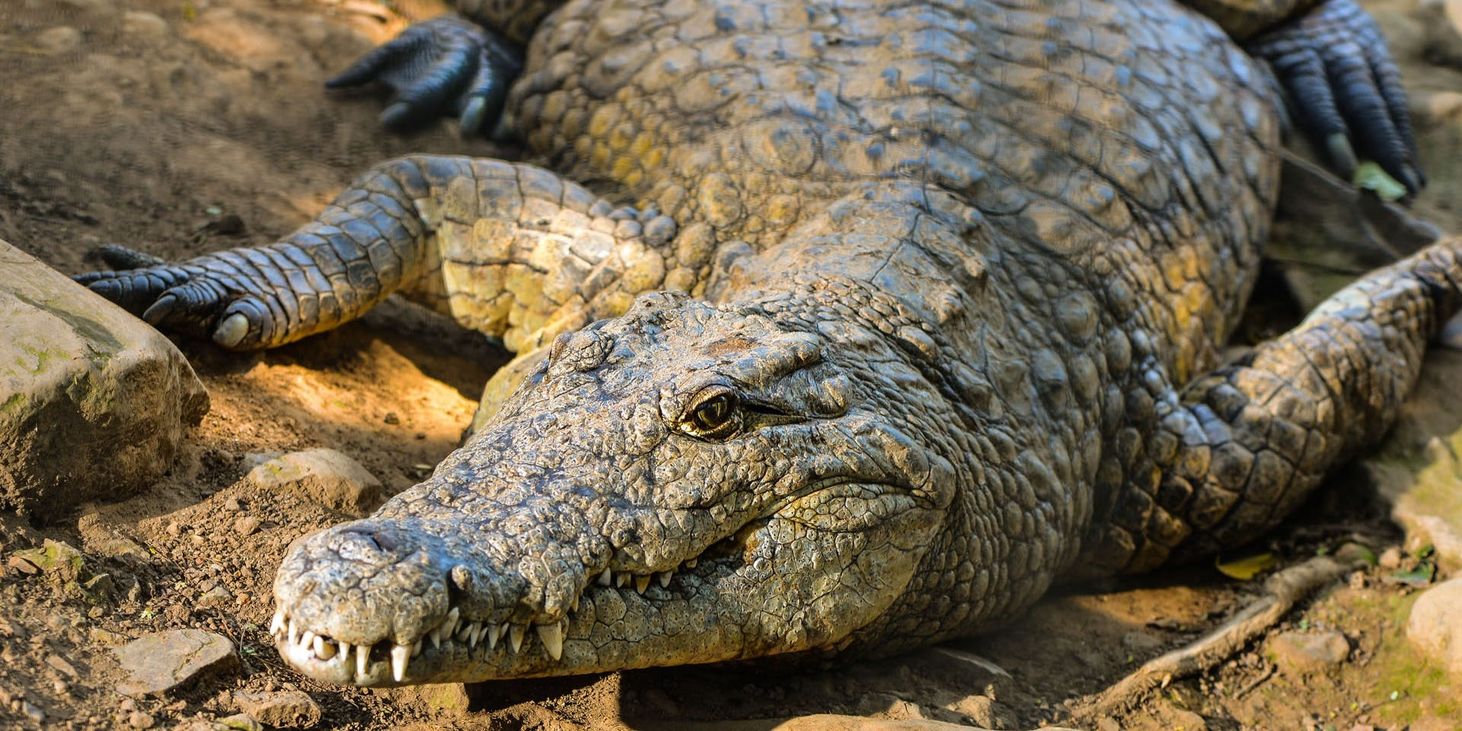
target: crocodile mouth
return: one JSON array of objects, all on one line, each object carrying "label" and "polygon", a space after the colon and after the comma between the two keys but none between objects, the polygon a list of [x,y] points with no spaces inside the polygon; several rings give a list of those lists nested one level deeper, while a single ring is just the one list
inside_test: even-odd
[{"label": "crocodile mouth", "polygon": [[[438,623],[409,644],[402,644],[389,637],[357,644],[325,633],[293,615],[287,606],[278,607],[268,629],[281,656],[295,669],[318,680],[362,686],[430,682],[444,675],[456,677],[472,668],[522,668],[526,675],[570,674],[583,671],[561,666],[568,637],[585,637],[595,620],[594,611],[579,612],[582,600],[595,607],[612,598],[629,607],[640,602],[651,605],[705,597],[704,589],[738,572],[749,546],[754,544],[753,534],[770,519],[756,520],[671,569],[645,573],[600,568],[572,600],[562,618],[547,623],[503,621],[471,616],[461,593],[451,590],[452,601]],[[430,666],[428,675],[413,673],[413,666]]]}]

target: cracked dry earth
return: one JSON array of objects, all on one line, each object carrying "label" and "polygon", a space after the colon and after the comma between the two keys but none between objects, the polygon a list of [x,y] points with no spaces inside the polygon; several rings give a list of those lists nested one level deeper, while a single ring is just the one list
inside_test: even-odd
[{"label": "cracked dry earth", "polygon": [[[180,343],[212,394],[212,407],[177,466],[148,491],[125,501],[84,505],[38,529],[0,515],[0,555],[60,540],[82,551],[82,578],[106,575],[108,590],[7,564],[0,586],[0,727],[210,727],[253,706],[243,698],[301,690],[320,708],[316,728],[771,728],[777,720],[823,713],[1004,728],[1084,724],[1101,728],[1454,728],[1462,724],[1457,687],[1409,650],[1400,630],[1417,587],[1396,578],[1422,563],[1402,542],[1356,470],[1349,470],[1296,520],[1253,549],[1288,564],[1350,542],[1365,544],[1381,561],[1303,604],[1268,635],[1208,674],[1176,681],[1114,718],[1073,720],[1070,708],[1150,659],[1202,635],[1261,593],[1256,582],[1234,581],[1204,564],[1096,586],[1065,587],[1006,629],[890,660],[819,668],[679,668],[560,679],[384,690],[341,689],[309,681],[287,669],[272,648],[270,583],[291,540],[350,516],[361,504],[272,489],[246,476],[267,454],[326,447],[353,457],[392,495],[416,482],[456,445],[483,385],[506,353],[406,305],[393,304],[338,331],[260,355],[233,357],[202,343]],[[112,241],[175,260],[231,246],[266,243],[304,222],[366,165],[408,152],[450,152],[513,159],[514,151],[461,138],[446,123],[406,138],[379,133],[374,98],[326,98],[321,81],[352,57],[442,7],[425,0],[0,0],[0,236],[66,273],[94,269],[85,252]],[[1415,1],[1368,2],[1391,39],[1413,92],[1431,184],[1416,210],[1448,230],[1462,230],[1461,103],[1446,107],[1462,88],[1462,62],[1434,37],[1440,24]],[[128,697],[113,649],[148,632],[205,629],[232,642],[229,662],[166,694]],[[1462,379],[1462,355],[1434,354],[1403,423],[1456,431],[1460,417],[1435,413],[1437,397]],[[1263,335],[1284,329],[1298,314],[1270,277],[1245,331]],[[1332,653],[1290,652],[1283,634],[1329,632]],[[523,642],[501,627],[461,628],[480,642]],[[1423,445],[1431,433],[1408,426],[1394,438]],[[643,588],[610,575],[623,592]]]}]

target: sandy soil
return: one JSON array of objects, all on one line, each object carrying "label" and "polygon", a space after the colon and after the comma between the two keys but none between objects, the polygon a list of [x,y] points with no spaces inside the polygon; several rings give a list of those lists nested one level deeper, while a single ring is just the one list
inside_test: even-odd
[{"label": "sandy soil", "polygon": [[[125,501],[82,506],[38,529],[0,515],[0,554],[56,538],[84,550],[89,568],[113,577],[116,598],[94,604],[58,585],[10,572],[0,576],[0,726],[83,728],[169,726],[231,715],[234,690],[302,688],[322,706],[327,727],[581,728],[646,727],[769,728],[769,720],[821,712],[1016,728],[1072,723],[1070,705],[1106,687],[1143,662],[1212,628],[1260,593],[1258,583],[1233,581],[1207,565],[1072,589],[1051,596],[1013,627],[890,661],[814,669],[706,668],[620,673],[594,677],[389,691],[343,690],[306,681],[282,666],[266,636],[273,571],[290,540],[342,518],[306,501],[262,493],[241,479],[260,453],[324,446],[350,454],[381,479],[390,495],[412,484],[458,443],[481,386],[506,355],[498,347],[405,305],[391,304],[357,324],[288,348],[249,357],[228,356],[202,343],[180,342],[212,394],[212,408],[181,462],[148,493]],[[99,243],[119,242],[175,260],[218,248],[267,242],[302,223],[369,163],[407,152],[436,151],[512,158],[514,151],[458,138],[447,123],[406,138],[380,133],[374,119],[381,105],[370,97],[326,98],[322,78],[415,19],[441,10],[433,0],[0,0],[0,236],[65,272],[93,269],[86,253]],[[1410,654],[1398,629],[1416,589],[1393,578],[1397,564],[1360,571],[1286,619],[1284,628],[1330,628],[1343,632],[1352,650],[1341,665],[1320,671],[1291,671],[1261,642],[1204,676],[1176,681],[1123,716],[1091,722],[1103,728],[1249,728],[1455,727],[1462,713],[1438,672]],[[119,672],[109,649],[150,630],[196,626],[229,636],[239,648],[240,667],[162,699],[130,700],[112,689]],[[1358,540],[1380,553],[1401,538],[1362,489],[1340,487],[1254,552],[1272,551],[1283,565]],[[1419,209],[1452,230],[1462,230],[1455,177],[1436,176]],[[1423,70],[1415,83],[1462,92],[1458,75]],[[242,515],[259,519],[259,530],[245,534],[234,527]],[[1462,373],[1462,357],[1441,355],[1445,372]],[[1386,30],[1415,31],[1399,13]],[[970,662],[973,654],[1003,669],[999,674]],[[1399,553],[1400,570],[1417,560]]]}]

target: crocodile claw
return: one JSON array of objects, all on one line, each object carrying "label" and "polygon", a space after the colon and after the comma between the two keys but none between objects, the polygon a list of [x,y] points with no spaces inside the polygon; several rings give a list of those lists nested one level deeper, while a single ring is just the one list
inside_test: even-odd
[{"label": "crocodile claw", "polygon": [[444,16],[413,25],[398,37],[366,54],[337,76],[326,82],[327,89],[344,89],[379,83],[392,90],[392,100],[379,117],[384,125],[393,129],[409,129],[443,114],[456,113],[464,135],[489,133],[502,112],[509,84],[522,69],[522,52],[516,46],[491,32],[456,16]]},{"label": "crocodile claw", "polygon": [[1347,179],[1353,179],[1360,161],[1372,160],[1406,188],[1408,197],[1416,195],[1426,183],[1417,161],[1417,150],[1400,76],[1375,21],[1352,0],[1327,0],[1312,12],[1256,38],[1248,50],[1268,61],[1285,90],[1300,126],[1325,151],[1332,166]]},{"label": "crocodile claw", "polygon": [[268,308],[253,295],[248,293],[236,275],[210,269],[202,259],[180,264],[166,262],[154,256],[119,246],[109,245],[96,251],[102,260],[119,270],[90,272],[74,275],[73,280],[159,328],[211,339],[226,349],[244,349],[257,346],[267,329]]}]

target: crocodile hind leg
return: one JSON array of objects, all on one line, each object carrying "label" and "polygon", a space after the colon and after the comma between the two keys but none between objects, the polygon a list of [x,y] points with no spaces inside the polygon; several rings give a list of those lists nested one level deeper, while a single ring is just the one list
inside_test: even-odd
[{"label": "crocodile hind leg", "polygon": [[1462,237],[1447,237],[1407,259],[1363,277],[1317,307],[1296,329],[1257,348],[1247,357],[1195,380],[1180,392],[1158,394],[1155,427],[1143,440],[1147,462],[1139,459],[1105,517],[1100,515],[1092,552],[1112,562],[1107,566],[1131,571],[1151,568],[1169,558],[1190,558],[1253,541],[1289,514],[1331,470],[1380,438],[1390,426],[1418,376],[1427,344],[1462,302]]},{"label": "crocodile hind leg", "polygon": [[664,270],[662,250],[676,231],[669,217],[616,207],[579,186],[535,166],[461,157],[411,156],[378,165],[360,178],[310,223],[272,245],[220,251],[173,265],[111,253],[111,261],[139,268],[77,275],[76,280],[161,327],[210,337],[225,348],[244,350],[274,347],[326,330],[359,316],[393,292],[400,292],[453,316],[460,324],[500,338],[514,351],[530,351],[561,331],[625,310],[636,294],[659,286]]}]

